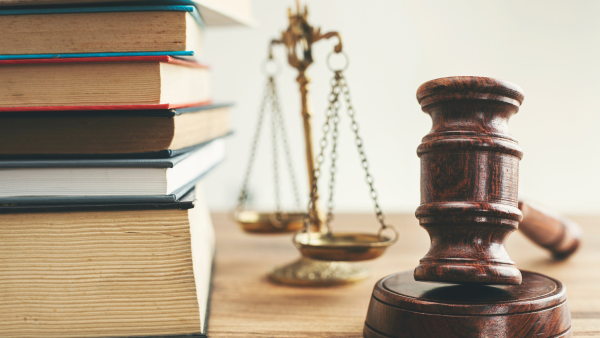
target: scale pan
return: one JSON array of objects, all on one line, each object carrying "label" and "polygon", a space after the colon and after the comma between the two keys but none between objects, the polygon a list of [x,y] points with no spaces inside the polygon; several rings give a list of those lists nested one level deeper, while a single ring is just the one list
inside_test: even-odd
[{"label": "scale pan", "polygon": [[377,234],[345,233],[337,233],[333,234],[298,232],[294,237],[294,243],[304,257],[317,260],[332,261],[360,261],[371,260],[380,257],[388,247],[396,242],[397,234],[393,238],[385,237],[380,238]]},{"label": "scale pan", "polygon": [[303,223],[304,213],[296,212],[288,213],[284,212],[278,213],[261,213],[254,211],[243,211],[234,213],[234,218],[243,230],[249,233],[268,234],[286,233],[295,232],[303,228]]}]

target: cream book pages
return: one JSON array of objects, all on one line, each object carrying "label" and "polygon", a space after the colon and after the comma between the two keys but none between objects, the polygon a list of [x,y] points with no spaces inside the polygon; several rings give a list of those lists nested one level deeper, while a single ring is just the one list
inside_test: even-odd
[{"label": "cream book pages", "polygon": [[171,108],[197,105],[209,103],[211,99],[209,70],[204,66],[193,63],[187,63],[168,57],[162,57],[160,61],[154,61],[151,56],[140,56],[133,63],[125,57],[116,57],[123,62],[117,62],[113,59],[107,61],[100,58],[73,58],[66,62],[53,60],[49,61],[29,60],[15,64],[10,60],[0,60],[0,110],[12,110],[7,108],[28,107],[24,110],[31,110],[31,107],[43,107],[38,110],[70,110],[73,106],[80,110],[93,109],[128,109],[142,109],[152,105],[168,104]]},{"label": "cream book pages", "polygon": [[202,200],[193,209],[22,213],[0,214],[0,337],[22,338],[29,337],[61,338],[72,337],[112,337],[186,335],[205,335],[207,308],[214,248],[214,237],[209,213]]},{"label": "cream book pages", "polygon": [[0,54],[7,55],[18,54],[114,53],[168,51],[193,51],[196,59],[201,59],[202,53],[203,30],[191,14],[184,11],[142,11],[102,12],[97,8],[98,12],[55,13],[50,10],[44,14],[22,14],[4,15],[0,10],[0,27],[3,33],[0,37]]}]

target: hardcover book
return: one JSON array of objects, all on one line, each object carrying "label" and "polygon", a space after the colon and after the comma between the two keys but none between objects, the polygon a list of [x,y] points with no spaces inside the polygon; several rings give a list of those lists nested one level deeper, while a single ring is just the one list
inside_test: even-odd
[{"label": "hardcover book", "polygon": [[72,203],[76,204],[107,203],[176,202],[225,157],[225,145],[223,139],[218,139],[204,145],[197,149],[172,158],[164,159],[142,159],[32,160],[0,160],[0,204],[51,204]]},{"label": "hardcover book", "polygon": [[205,105],[179,109],[161,110],[88,111],[59,112],[49,111],[38,112],[0,113],[0,158],[89,158],[106,157],[149,158],[172,157],[191,150],[205,142],[226,135],[230,132],[229,119],[229,104]]},{"label": "hardcover book", "polygon": [[98,110],[170,109],[206,104],[210,102],[210,81],[207,67],[199,63],[181,60],[168,56],[139,56],[135,57],[101,57],[10,60],[0,60],[0,111]]},{"label": "hardcover book", "polygon": [[119,56],[132,56],[153,54],[201,58],[203,36],[202,21],[194,6],[172,5],[156,5],[154,6],[123,6],[42,8],[8,9],[0,10],[0,59],[47,58]]},{"label": "hardcover book", "polygon": [[198,186],[193,203],[194,193],[189,194],[180,202],[168,204],[88,205],[75,209],[73,205],[31,206],[27,208],[0,206],[0,336],[14,338],[37,337],[60,338],[73,337],[171,337],[206,336],[214,245],[214,235],[209,212]]}]

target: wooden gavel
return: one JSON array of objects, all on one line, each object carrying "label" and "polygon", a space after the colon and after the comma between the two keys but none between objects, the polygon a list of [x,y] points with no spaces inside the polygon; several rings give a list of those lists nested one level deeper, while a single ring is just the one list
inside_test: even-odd
[{"label": "wooden gavel", "polygon": [[421,160],[421,202],[416,214],[420,224],[430,235],[431,247],[414,271],[397,272],[383,278],[375,284],[363,331],[364,338],[436,338],[440,337],[565,338],[572,336],[571,319],[565,286],[559,280],[537,273],[518,269],[507,253],[504,240],[517,228],[536,243],[549,250],[558,258],[565,258],[577,249],[582,232],[576,223],[531,204],[518,200],[518,164],[524,153],[508,131],[508,119],[519,110],[524,97],[521,88],[509,82],[483,77],[447,77],[426,82],[417,90],[417,98],[424,112],[431,116],[433,123],[431,130],[423,139],[417,153]]},{"label": "wooden gavel", "polygon": [[524,98],[521,87],[509,82],[485,77],[449,77],[429,81],[418,87],[417,98],[423,111],[431,116],[433,123],[431,131],[424,137],[417,153],[421,160],[421,204],[415,213],[422,227],[427,230],[431,238],[431,247],[426,256],[422,258],[414,273],[415,280],[461,283],[506,284],[521,284],[522,277],[514,262],[510,259],[504,244],[508,236],[518,228],[534,242],[548,249],[558,258],[564,258],[577,249],[581,235],[580,227],[573,222],[527,203],[518,201],[518,166],[523,153],[517,142],[508,132],[508,119],[517,112]]}]

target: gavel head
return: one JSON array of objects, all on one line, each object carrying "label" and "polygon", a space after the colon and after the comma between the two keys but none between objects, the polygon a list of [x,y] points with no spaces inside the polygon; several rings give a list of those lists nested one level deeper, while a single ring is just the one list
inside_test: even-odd
[{"label": "gavel head", "polygon": [[504,243],[507,238],[517,228],[522,215],[518,207],[518,166],[523,153],[516,140],[508,133],[508,119],[517,112],[524,98],[522,88],[509,82],[485,77],[449,77],[429,81],[420,86],[417,92],[417,98],[424,112],[430,115],[433,121],[432,129],[422,140],[417,152],[421,162],[421,203],[416,212],[420,225],[428,231],[431,239],[430,251],[421,259],[414,273],[415,280],[457,283],[507,284],[520,284],[522,279],[520,272],[506,251]]}]

